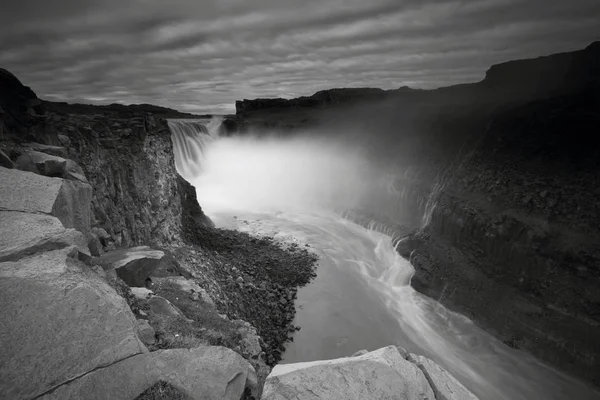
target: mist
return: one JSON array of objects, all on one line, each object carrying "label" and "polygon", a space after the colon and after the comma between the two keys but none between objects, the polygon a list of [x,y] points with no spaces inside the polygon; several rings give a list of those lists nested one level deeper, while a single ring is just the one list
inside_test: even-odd
[{"label": "mist", "polygon": [[272,136],[258,136],[228,137],[215,140],[205,147],[200,174],[192,181],[206,211],[231,210],[273,211],[286,210],[341,210],[357,207],[369,192],[368,187],[379,175],[360,148],[335,140],[317,137],[308,134],[285,138]]}]

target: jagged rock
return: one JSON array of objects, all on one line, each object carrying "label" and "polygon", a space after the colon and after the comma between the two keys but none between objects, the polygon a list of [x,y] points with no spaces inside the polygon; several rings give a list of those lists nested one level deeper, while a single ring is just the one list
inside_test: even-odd
[{"label": "jagged rock", "polygon": [[83,398],[91,400],[132,400],[155,383],[162,380],[171,384],[193,399],[202,400],[213,399],[240,400],[247,384],[251,391],[253,383],[252,374],[253,370],[249,363],[236,353],[224,347],[202,346],[191,349],[183,349],[163,350],[136,356],[114,364],[106,368],[100,369],[60,387],[39,400],[74,400]]},{"label": "jagged rock", "polygon": [[0,188],[0,210],[5,210],[47,214],[57,217],[66,228],[74,228],[87,235],[90,230],[90,205],[92,193],[92,187],[85,183],[41,176],[33,173],[0,167],[0,180],[2,184]]},{"label": "jagged rock", "polygon": [[65,229],[60,221],[55,217],[48,215],[42,215],[11,211],[0,211],[0,247],[0,262],[14,260],[39,252],[60,249],[74,245],[83,258],[90,258],[84,235],[75,229]]},{"label": "jagged rock", "polygon": [[147,351],[136,335],[136,321],[128,305],[105,281],[74,258],[76,251],[73,246],[24,258],[17,261],[0,263],[0,321],[0,335],[2,342],[0,349],[0,398],[35,398],[71,380],[94,370]]},{"label": "jagged rock", "polygon": [[147,320],[141,319],[137,319],[137,328],[138,336],[143,343],[147,345],[155,344],[156,340],[156,336],[155,338],[156,333],[154,329],[150,325]]},{"label": "jagged rock", "polygon": [[422,399],[435,400],[434,394],[422,371],[414,364],[404,359],[394,346],[389,346],[358,357],[352,357],[321,361],[276,365],[266,381],[263,393],[262,400],[307,399],[326,399],[330,400],[341,399]]},{"label": "jagged rock", "polygon": [[141,287],[146,286],[146,281],[159,266],[161,260],[165,255],[164,251],[154,250],[147,246],[137,247],[110,252],[100,257],[94,259],[95,263],[102,266],[106,270],[115,270],[118,276],[131,287]]},{"label": "jagged rock", "polygon": [[14,165],[11,159],[1,150],[0,151],[0,166],[3,167],[10,169],[14,168]]},{"label": "jagged rock", "polygon": [[368,353],[368,351],[364,349],[362,350],[360,350],[353,354],[352,357],[356,357],[364,355]]},{"label": "jagged rock", "polygon": [[453,377],[453,376],[440,366],[434,362],[422,356],[413,354],[411,353],[407,359],[417,365],[423,372],[434,392],[436,400],[477,400],[479,399]]}]

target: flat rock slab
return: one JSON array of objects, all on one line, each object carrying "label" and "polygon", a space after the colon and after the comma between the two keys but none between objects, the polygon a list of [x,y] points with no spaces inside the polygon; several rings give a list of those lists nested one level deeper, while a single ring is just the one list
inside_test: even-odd
[{"label": "flat rock slab", "polygon": [[90,207],[92,195],[91,185],[80,182],[42,176],[35,173],[0,167],[0,210],[13,211],[53,215],[59,219],[66,228],[74,228],[87,235],[90,231],[90,224],[91,212]]},{"label": "flat rock slab", "polygon": [[36,213],[51,214],[56,200],[63,184],[63,180],[59,178],[52,178],[41,176],[35,173],[22,171],[0,167],[0,209],[14,211],[18,211]]},{"label": "flat rock slab", "polygon": [[81,376],[91,371],[148,351],[136,336],[137,326],[135,318],[126,302],[100,277],[72,256],[77,251],[73,246],[23,258],[17,261],[0,263],[0,337],[2,341],[0,348],[0,399],[33,398],[44,394],[66,382]]},{"label": "flat rock slab", "polygon": [[311,399],[344,400],[348,399],[375,400],[394,399],[435,400],[434,393],[422,371],[414,364],[404,359],[396,347],[389,346],[360,356],[321,361],[290,364],[277,364],[266,380],[262,400],[280,400],[291,399],[298,400]]},{"label": "flat rock slab", "polygon": [[247,381],[252,381],[254,372],[251,365],[234,351],[223,347],[209,346],[202,346],[194,349],[182,349],[164,350],[136,356],[91,373],[59,388],[40,399],[48,400],[52,399],[61,400],[79,399],[100,400],[130,400],[135,398],[158,381],[166,381],[192,398],[198,400],[220,399],[227,400],[238,400],[242,397]]},{"label": "flat rock slab", "polygon": [[24,147],[41,152],[52,155],[64,158],[68,158],[68,153],[65,147],[58,146],[46,145],[38,143],[26,143]]},{"label": "flat rock slab", "polygon": [[100,257],[94,258],[94,263],[100,265],[106,270],[115,270],[118,276],[131,287],[145,287],[146,281],[159,266],[161,260],[165,255],[164,251],[154,250],[146,246],[137,247],[110,252]]},{"label": "flat rock slab", "polygon": [[55,217],[49,215],[35,214],[11,211],[0,211],[0,262],[7,261],[14,261],[37,252],[61,249],[70,246],[76,246],[79,252],[91,257],[87,248],[85,236],[75,229],[65,229],[60,221]]},{"label": "flat rock slab", "polygon": [[153,314],[171,317],[179,317],[186,318],[184,314],[176,307],[170,302],[166,299],[160,296],[152,296],[148,301],[150,308],[150,313]]},{"label": "flat rock slab", "polygon": [[433,390],[437,400],[478,400],[478,398],[465,387],[448,372],[436,363],[431,360],[419,355],[410,354],[408,360],[414,363],[423,371]]}]

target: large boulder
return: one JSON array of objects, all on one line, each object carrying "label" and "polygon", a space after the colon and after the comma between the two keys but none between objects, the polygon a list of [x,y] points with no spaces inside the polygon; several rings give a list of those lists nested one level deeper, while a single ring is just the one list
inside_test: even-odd
[{"label": "large boulder", "polygon": [[18,157],[17,162],[17,168],[21,170],[28,171],[51,177],[60,177],[65,179],[81,181],[81,182],[88,183],[83,170],[79,165],[72,160],[38,151],[31,150],[25,152]]},{"label": "large boulder", "polygon": [[120,278],[131,287],[144,287],[146,282],[159,267],[163,258],[165,257],[165,252],[158,250],[154,250],[147,246],[141,246],[137,247],[112,251],[94,259],[94,263],[100,265],[106,270],[115,270],[119,278]]},{"label": "large boulder", "polygon": [[349,399],[373,400],[396,399],[435,400],[434,393],[422,371],[414,364],[404,358],[395,346],[389,346],[360,356],[321,361],[277,365],[266,380],[262,400],[278,400],[291,399],[298,400],[309,399],[313,400],[318,399],[336,400]]},{"label": "large boulder", "polygon": [[436,363],[431,360],[419,355],[415,355],[411,353],[408,360],[414,363],[422,370],[430,384],[434,392],[436,400],[477,400],[478,398],[473,394],[449,373]]},{"label": "large boulder", "polygon": [[136,336],[137,324],[128,304],[100,277],[77,260],[77,251],[73,246],[62,249],[41,253],[14,261],[0,263],[0,337],[2,341],[0,348],[0,399],[36,398],[72,380],[94,371],[148,351]]},{"label": "large boulder", "polygon": [[55,217],[48,215],[33,214],[13,211],[0,211],[0,220],[2,224],[0,228],[0,262],[11,261],[39,252],[60,249],[74,245],[82,256],[90,257],[86,244],[86,239],[82,233],[74,229],[65,229],[60,221]]},{"label": "large boulder", "polygon": [[131,400],[159,381],[167,382],[192,398],[199,400],[217,399],[230,400],[240,400],[247,384],[251,384],[255,379],[253,367],[238,354],[231,350],[223,347],[202,346],[197,348],[164,350],[136,356],[93,372],[62,386],[40,399],[46,400],[55,399],[65,400],[85,398],[91,400]]},{"label": "large boulder", "polygon": [[90,206],[92,194],[92,189],[90,185],[82,182],[42,176],[34,173],[0,167],[0,206],[0,210],[17,211],[52,215],[58,218],[66,228],[75,228],[87,236],[90,231]]}]

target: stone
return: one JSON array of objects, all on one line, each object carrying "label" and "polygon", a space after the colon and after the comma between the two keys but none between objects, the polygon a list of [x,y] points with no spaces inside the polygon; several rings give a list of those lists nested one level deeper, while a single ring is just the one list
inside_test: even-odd
[{"label": "stone", "polygon": [[2,342],[0,349],[0,399],[36,398],[69,381],[97,369],[148,351],[137,337],[135,318],[126,302],[101,278],[73,257],[74,247],[67,248],[41,253],[15,261],[0,263],[0,335]]},{"label": "stone", "polygon": [[202,400],[214,399],[237,400],[241,399],[247,384],[251,391],[254,383],[251,365],[239,355],[230,349],[214,346],[201,346],[193,349],[182,349],[160,350],[146,354],[138,355],[93,372],[60,387],[39,400],[74,400],[83,398],[91,400],[130,400],[135,398],[158,381],[166,381],[193,399]]},{"label": "stone", "polygon": [[409,354],[409,360],[418,366],[423,372],[433,390],[436,400],[478,400],[478,398],[473,394],[449,373],[436,363],[431,360],[419,355]]},{"label": "stone", "polygon": [[152,296],[148,301],[150,308],[151,315],[155,314],[164,316],[175,317],[179,316],[187,319],[183,313],[176,307],[166,299],[160,296]]},{"label": "stone", "polygon": [[171,277],[166,279],[167,280],[178,285],[180,288],[182,290],[189,293],[196,294],[206,303],[214,305],[212,298],[208,294],[205,289],[202,288],[192,280],[181,277]]},{"label": "stone", "polygon": [[11,159],[1,150],[0,151],[0,166],[3,167],[10,169],[14,169],[14,165]]},{"label": "stone", "polygon": [[100,265],[106,270],[114,269],[119,277],[131,287],[141,287],[146,286],[146,281],[159,266],[160,260],[164,257],[165,253],[159,250],[154,250],[147,246],[140,246],[133,248],[118,250],[107,253],[100,257],[94,258],[94,263]]},{"label": "stone", "polygon": [[364,355],[368,353],[369,352],[365,349],[361,350],[360,350],[353,354],[352,357],[355,357]]},{"label": "stone", "polygon": [[404,359],[395,346],[389,346],[357,357],[349,357],[331,360],[276,365],[267,379],[263,392],[262,400],[308,399],[408,399],[435,400],[434,394],[422,371],[414,364]]},{"label": "stone", "polygon": [[155,293],[151,290],[145,287],[131,287],[130,289],[133,295],[138,299],[142,300],[146,300],[153,296],[154,294]]},{"label": "stone", "polygon": [[64,177],[66,170],[67,160],[61,157],[49,155],[45,153],[34,151],[26,151],[17,158],[17,169],[38,173],[45,176],[56,177]]},{"label": "stone", "polygon": [[184,268],[182,266],[175,258],[167,254],[161,259],[158,266],[152,273],[152,277],[161,277],[182,276],[187,279],[191,278],[192,274]]},{"label": "stone", "polygon": [[62,223],[65,228],[75,228],[87,236],[90,230],[90,208],[92,193],[91,185],[85,183],[43,176],[28,172],[0,167],[0,180],[3,184],[0,188],[0,210],[18,211],[32,213],[48,214],[57,217]]},{"label": "stone", "polygon": [[59,134],[57,136],[59,141],[62,146],[66,148],[70,147],[71,143],[71,141],[69,137],[65,135]]},{"label": "stone", "polygon": [[137,319],[137,330],[139,339],[146,345],[150,345],[156,343],[156,333],[154,329],[150,325],[147,320],[141,319]]},{"label": "stone", "polygon": [[0,247],[0,262],[7,261],[14,261],[26,256],[39,252],[61,249],[74,245],[78,252],[87,258],[90,256],[84,235],[75,229],[65,229],[60,221],[55,217],[48,215],[33,214],[13,211],[0,211]]},{"label": "stone", "polygon": [[92,256],[97,257],[101,256],[103,253],[103,247],[98,236],[92,233],[91,232],[90,237],[90,238],[88,242],[89,251]]},{"label": "stone", "polygon": [[101,277],[104,279],[108,278],[107,277],[107,275],[103,268],[99,266],[92,266],[90,269],[96,273]]},{"label": "stone", "polygon": [[26,148],[36,151],[59,157],[66,159],[68,156],[67,150],[64,147],[58,146],[47,145],[38,143],[27,143],[23,145]]}]

